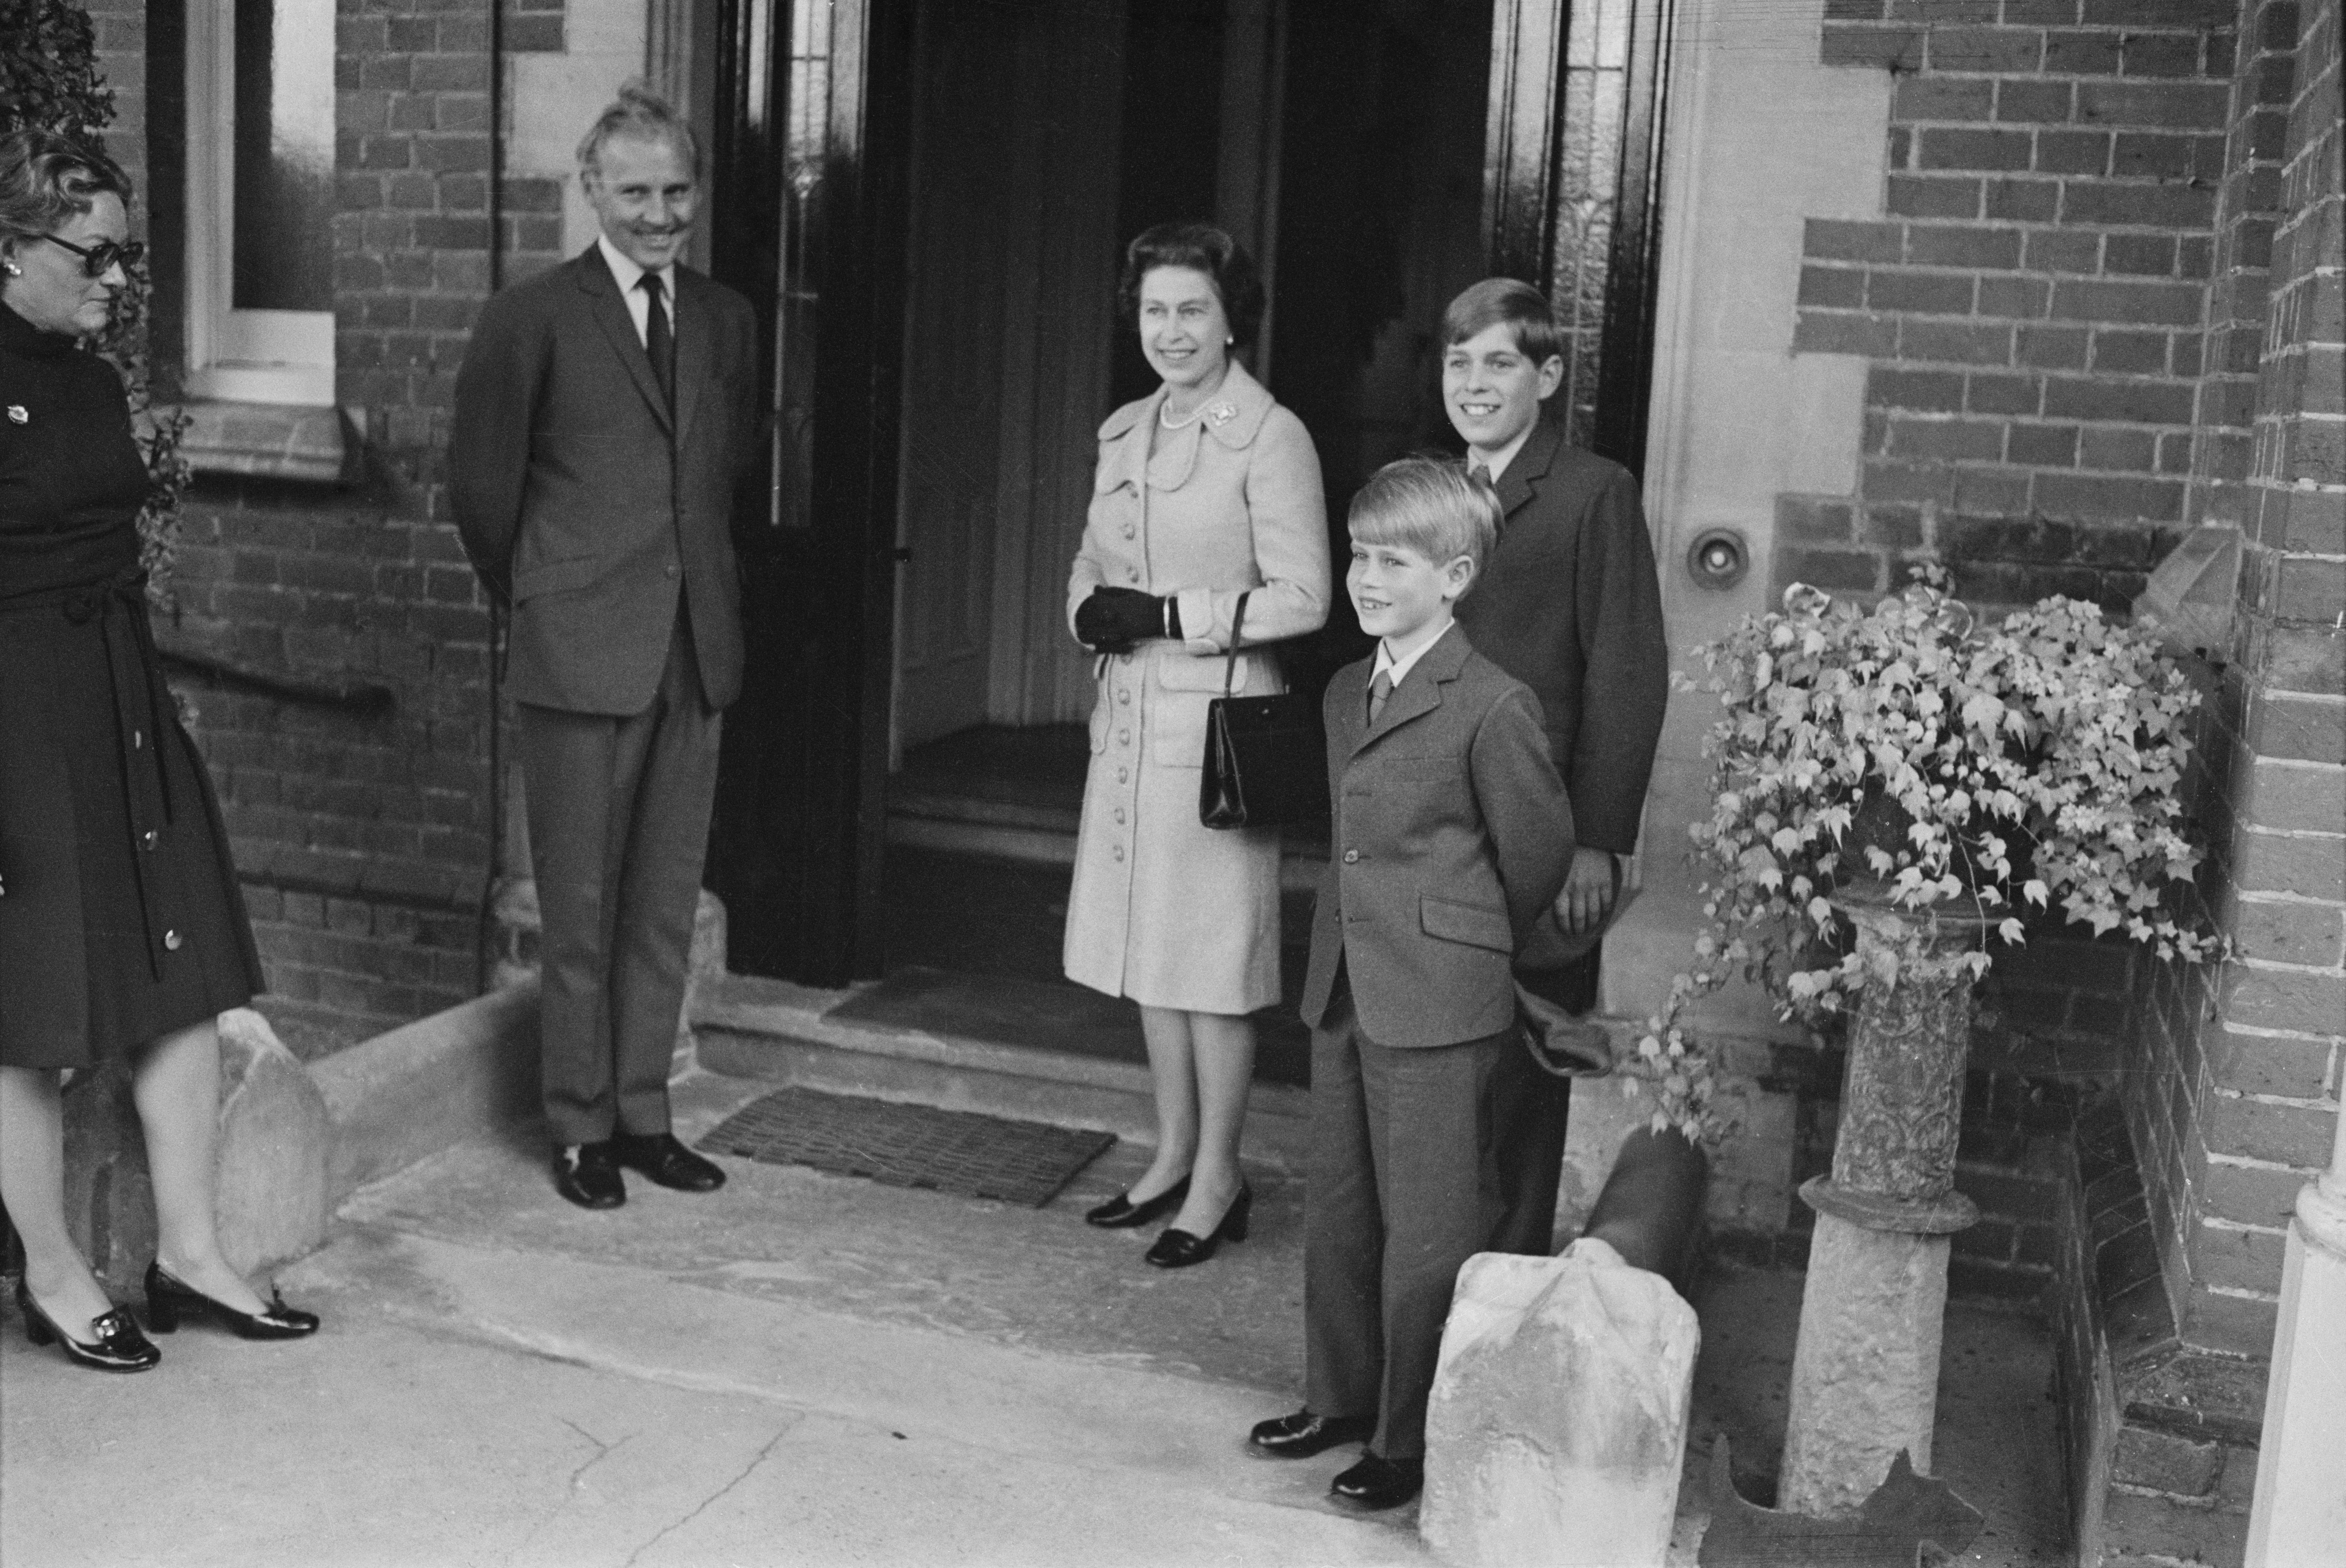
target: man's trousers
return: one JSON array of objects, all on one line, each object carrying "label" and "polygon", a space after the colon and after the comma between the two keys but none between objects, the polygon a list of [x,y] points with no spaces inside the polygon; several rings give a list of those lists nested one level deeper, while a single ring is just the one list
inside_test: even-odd
[{"label": "man's trousers", "polygon": [[708,709],[684,616],[679,613],[658,692],[644,711],[623,718],[518,706],[515,723],[542,926],[541,1063],[544,1105],[556,1145],[602,1141],[617,1132],[648,1135],[669,1131],[667,1084],[685,992],[690,943],[716,786],[721,715]]},{"label": "man's trousers", "polygon": [[1464,1262],[1484,1247],[1501,1209],[1492,1144],[1495,1069],[1504,1049],[1522,1049],[1510,1034],[1433,1048],[1391,1049],[1362,1033],[1347,988],[1341,982],[1312,1041],[1312,1138],[1308,1179],[1306,1279],[1307,1405],[1321,1415],[1378,1418],[1369,1451],[1392,1461],[1423,1457],[1425,1413],[1456,1276]]}]

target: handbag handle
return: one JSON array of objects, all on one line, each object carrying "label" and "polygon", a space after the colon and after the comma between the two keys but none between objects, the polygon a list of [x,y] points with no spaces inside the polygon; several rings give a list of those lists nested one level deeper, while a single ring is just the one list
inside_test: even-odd
[{"label": "handbag handle", "polygon": [[1234,611],[1232,631],[1226,663],[1224,697],[1229,697],[1233,693],[1236,659],[1239,652],[1240,635],[1247,602],[1251,594],[1250,590],[1241,593]]}]

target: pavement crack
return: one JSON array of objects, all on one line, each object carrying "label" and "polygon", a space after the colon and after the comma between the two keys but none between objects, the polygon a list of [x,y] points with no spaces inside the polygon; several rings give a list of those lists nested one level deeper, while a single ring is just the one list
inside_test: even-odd
[{"label": "pavement crack", "polygon": [[621,1568],[633,1568],[639,1559],[661,1540],[688,1525],[747,1479],[770,1454],[799,1423],[792,1421],[780,1429],[742,1468],[722,1486],[705,1498],[688,1513],[663,1528],[643,1543],[631,1553]]},{"label": "pavement crack", "polygon": [[586,1471],[601,1462],[632,1438],[633,1432],[608,1443],[566,1418],[556,1418],[596,1447],[597,1451],[571,1472],[568,1484],[572,1492],[578,1491]]}]

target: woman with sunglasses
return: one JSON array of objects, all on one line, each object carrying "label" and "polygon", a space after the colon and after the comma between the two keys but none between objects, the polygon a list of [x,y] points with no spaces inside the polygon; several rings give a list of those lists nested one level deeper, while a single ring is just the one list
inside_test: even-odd
[{"label": "woman with sunglasses", "polygon": [[95,1370],[143,1371],[160,1358],[129,1314],[115,1307],[71,1239],[65,1217],[59,1073],[127,1057],[148,1157],[158,1223],[158,1255],[144,1278],[151,1328],[168,1332],[183,1316],[209,1316],[244,1338],[285,1339],[315,1331],[317,1318],[260,1297],[220,1254],[212,1191],[220,1064],[216,1015],[248,1002],[263,983],[209,778],[178,719],[148,631],[137,522],[148,485],[117,372],[81,344],[106,327],[140,249],[128,239],[128,180],[103,153],[51,132],[22,129],[0,135],[0,1196],[23,1244],[26,1268],[16,1295],[28,1337]]}]

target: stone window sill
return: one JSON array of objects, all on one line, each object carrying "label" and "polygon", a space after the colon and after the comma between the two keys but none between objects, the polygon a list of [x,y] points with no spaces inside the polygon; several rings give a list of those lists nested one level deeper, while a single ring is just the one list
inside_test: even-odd
[{"label": "stone window sill", "polygon": [[260,476],[322,484],[343,484],[351,478],[359,443],[350,438],[343,412],[333,406],[249,403],[216,401],[190,401],[178,408],[190,421],[182,439],[181,451],[196,472]]}]

